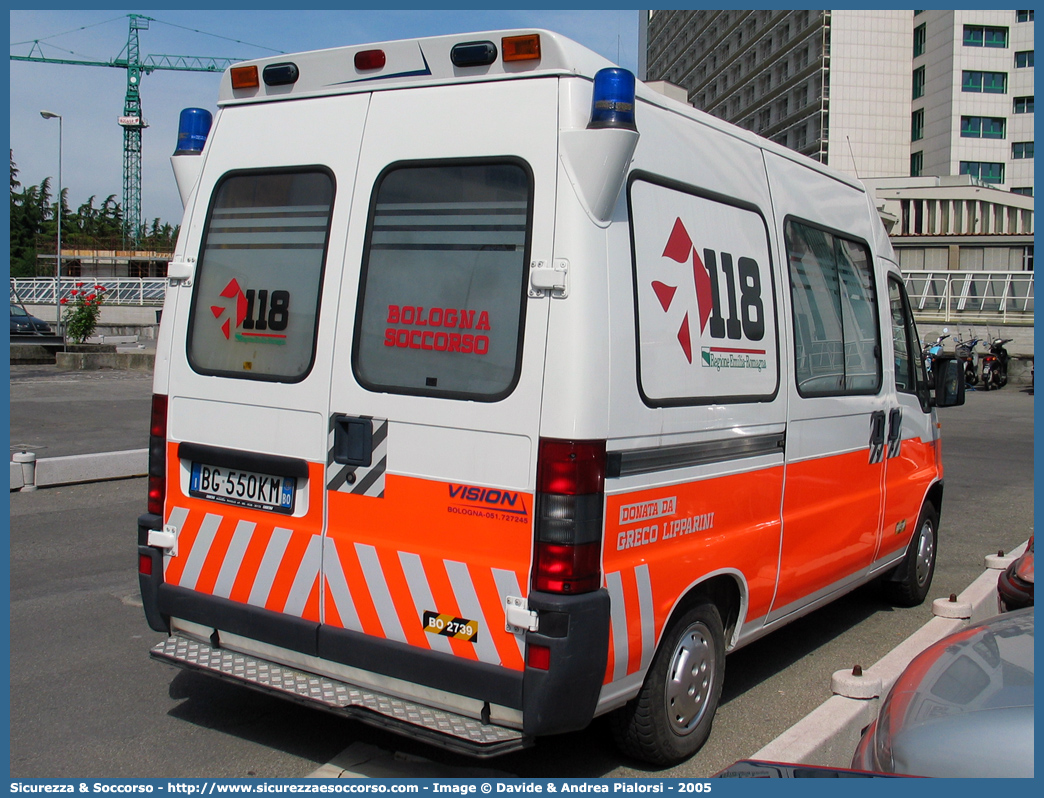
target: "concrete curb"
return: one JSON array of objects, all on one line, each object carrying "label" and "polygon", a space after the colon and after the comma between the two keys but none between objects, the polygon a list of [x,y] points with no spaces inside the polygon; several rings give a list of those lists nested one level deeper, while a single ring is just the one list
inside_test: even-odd
[{"label": "concrete curb", "polygon": [[[1026,549],[1024,542],[1003,558],[995,555],[986,558],[987,569],[953,601],[941,599],[934,602],[933,611],[937,615],[858,677],[847,672],[836,672],[832,678],[832,689],[842,689],[847,695],[835,694],[803,719],[748,758],[755,760],[805,764],[848,769],[863,729],[877,718],[881,700],[915,656],[945,636],[998,613],[997,582],[999,571]],[[864,685],[871,683],[874,689],[863,689]]]},{"label": "concrete curb", "polygon": [[133,450],[38,459],[31,453],[23,452],[14,454],[11,464],[11,491],[30,491],[43,487],[143,476],[148,474],[148,449]]},{"label": "concrete curb", "polygon": [[116,370],[149,371],[153,369],[155,357],[154,353],[148,352],[123,352],[101,353],[59,352],[55,355],[56,368],[61,371],[112,369]]}]

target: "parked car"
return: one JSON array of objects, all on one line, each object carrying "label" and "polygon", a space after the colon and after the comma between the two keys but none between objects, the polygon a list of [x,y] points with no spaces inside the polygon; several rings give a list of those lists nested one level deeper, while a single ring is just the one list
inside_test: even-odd
[{"label": "parked car", "polygon": [[1031,534],[1026,550],[1001,573],[998,579],[998,602],[1000,611],[1004,612],[1034,606],[1034,539]]},{"label": "parked car", "polygon": [[47,334],[51,334],[52,330],[48,323],[36,317],[29,314],[20,306],[12,302],[10,305],[10,335],[26,335],[38,333]]},{"label": "parked car", "polygon": [[878,719],[863,734],[852,763],[853,769],[931,777],[1034,777],[1034,609],[1030,608],[999,615],[954,633],[926,649],[907,666],[885,699]]}]

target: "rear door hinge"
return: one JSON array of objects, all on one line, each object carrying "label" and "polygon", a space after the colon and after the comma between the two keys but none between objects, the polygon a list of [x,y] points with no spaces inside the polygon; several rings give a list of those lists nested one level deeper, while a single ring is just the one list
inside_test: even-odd
[{"label": "rear door hinge", "polygon": [[506,631],[513,634],[519,634],[528,631],[534,632],[538,630],[539,626],[538,616],[536,612],[528,609],[528,599],[520,597],[507,596],[505,601],[506,617]]},{"label": "rear door hinge", "polygon": [[530,285],[528,295],[532,298],[541,298],[549,294],[555,298],[568,298],[569,291],[568,270],[569,264],[567,259],[554,259],[550,265],[544,260],[532,261],[530,267]]}]

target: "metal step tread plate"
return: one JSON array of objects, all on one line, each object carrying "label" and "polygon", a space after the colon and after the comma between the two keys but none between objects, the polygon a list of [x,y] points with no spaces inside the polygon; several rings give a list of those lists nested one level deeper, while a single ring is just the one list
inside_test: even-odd
[{"label": "metal step tread plate", "polygon": [[152,648],[150,656],[174,665],[203,672],[267,692],[273,693],[375,725],[392,729],[454,751],[481,757],[496,756],[527,747],[533,742],[519,731],[500,726],[484,724],[477,720],[383,694],[328,677],[318,675],[219,647],[188,637],[173,635]]}]

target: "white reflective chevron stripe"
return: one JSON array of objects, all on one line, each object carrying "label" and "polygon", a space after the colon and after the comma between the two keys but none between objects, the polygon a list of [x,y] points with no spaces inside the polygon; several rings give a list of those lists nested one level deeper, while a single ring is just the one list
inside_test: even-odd
[{"label": "white reflective chevron stripe", "polygon": [[192,545],[192,549],[187,560],[179,585],[194,590],[197,583],[205,561],[222,520],[222,516],[213,514],[207,514],[204,519]]},{"label": "white reflective chevron stripe", "polygon": [[267,602],[277,572],[291,537],[292,531],[288,529],[276,527],[273,531],[254,582],[248,601],[250,605],[264,607]]},{"label": "white reflective chevron stripe", "polygon": [[606,573],[606,587],[610,597],[611,623],[614,655],[613,668],[613,682],[626,677],[628,661],[628,642],[626,610],[621,577],[619,572]]},{"label": "white reflective chevron stripe", "polygon": [[652,591],[650,574],[648,564],[641,564],[634,569],[637,582],[642,642],[641,670],[644,671],[651,663],[655,647],[655,627]]},{"label": "white reflective chevron stripe", "polygon": [[[507,596],[522,597],[517,575],[514,571],[493,568],[492,572],[495,584],[500,597],[501,606],[505,606]],[[514,637],[521,655],[525,657],[525,634],[515,634]]]},{"label": "white reflective chevron stripe", "polygon": [[229,597],[240,569],[241,563],[257,524],[250,522],[240,521],[237,525],[231,542],[222,564],[214,589],[214,595],[225,598]]},{"label": "white reflective chevron stripe", "polygon": [[297,616],[302,616],[313,586],[316,582],[321,564],[321,554],[322,538],[317,535],[313,535],[309,542],[292,584],[283,612]]},{"label": "white reflective chevron stripe", "polygon": [[[423,615],[425,611],[438,612],[419,554],[399,552],[399,557],[421,627],[424,627]],[[428,644],[434,650],[452,654],[452,646],[448,638],[437,634],[426,634]]]},{"label": "white reflective chevron stripe", "polygon": [[[179,534],[188,516],[189,512],[188,508],[177,507],[173,507],[167,520],[166,524],[176,528]],[[171,550],[167,549],[164,554],[164,576],[172,559]]]},{"label": "white reflective chevron stripe", "polygon": [[355,546],[367,585],[386,638],[403,642],[407,642],[375,548],[370,545],[356,543]]},{"label": "white reflective chevron stripe", "polygon": [[323,564],[325,580],[329,589],[343,628],[359,632],[363,630],[353,599],[346,580],[334,540],[328,537],[325,540]]},{"label": "white reflective chevron stripe", "polygon": [[[424,629],[424,612],[438,612],[431,591],[420,555],[411,554],[406,551],[400,551],[399,559],[410,595],[413,599],[413,609],[417,611],[417,621]],[[435,634],[424,634],[428,641],[428,645],[432,650],[452,654],[453,650],[448,637]]]},{"label": "white reflective chevron stripe", "polygon": [[467,565],[461,562],[445,560],[444,563],[462,618],[478,621],[480,631],[475,641],[476,652],[480,661],[492,664],[501,664],[500,656],[496,649],[490,629],[485,620]]}]

